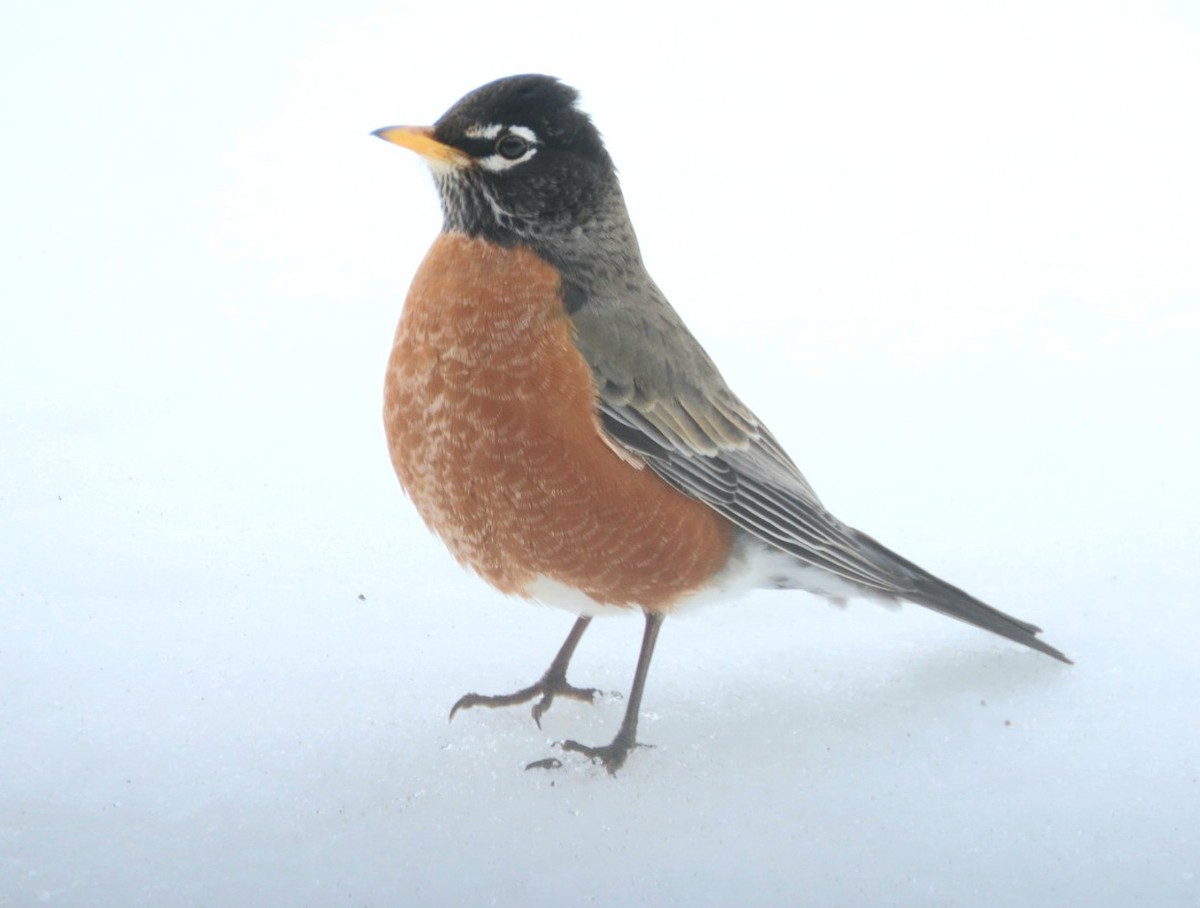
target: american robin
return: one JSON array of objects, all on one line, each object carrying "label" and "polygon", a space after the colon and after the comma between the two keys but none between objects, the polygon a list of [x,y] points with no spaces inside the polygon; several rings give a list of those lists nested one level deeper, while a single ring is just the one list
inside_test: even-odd
[{"label": "american robin", "polygon": [[566,740],[561,747],[600,761],[614,773],[634,746],[643,687],[663,617],[690,602],[728,597],[749,589],[802,589],[839,602],[849,597],[912,601],[1069,663],[1062,653],[1038,639],[1039,628],[998,611],[929,573],[831,515],[768,429],[734,393],[645,270],[611,159],[574,89],[547,75],[521,75],[496,80],[465,95],[431,127],[391,126],[373,134],[419,153],[433,169],[445,222],[413,280],[397,329],[386,373],[384,416],[390,456],[401,483],[425,521],[458,560],[503,592],[566,607],[580,616],[541,680],[511,695],[462,697],[451,710],[512,705],[539,698],[532,711],[536,722],[558,696],[591,701],[597,692],[566,681],[567,664],[594,614],[638,608],[645,614],[644,635],[624,719],[612,743],[596,747]]}]

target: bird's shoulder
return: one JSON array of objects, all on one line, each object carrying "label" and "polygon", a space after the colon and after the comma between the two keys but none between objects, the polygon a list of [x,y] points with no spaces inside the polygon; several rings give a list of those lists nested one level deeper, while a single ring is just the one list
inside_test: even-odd
[{"label": "bird's shoulder", "polygon": [[819,507],[816,493],[758,416],[731,390],[717,366],[648,274],[630,273],[604,287],[591,290],[571,314],[577,347],[592,371],[596,384],[597,408],[605,431],[620,444],[661,471],[671,464],[687,463],[704,471],[757,480],[785,489]]}]

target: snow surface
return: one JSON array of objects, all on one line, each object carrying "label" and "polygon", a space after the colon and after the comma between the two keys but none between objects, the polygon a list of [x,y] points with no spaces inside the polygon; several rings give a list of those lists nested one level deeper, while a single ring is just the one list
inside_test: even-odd
[{"label": "snow surface", "polygon": [[[1200,904],[1200,632],[1196,390],[1200,385],[1200,25],[1192,5],[1142,2],[741,4],[684,14],[619,1],[574,20],[565,5],[491,4],[11,5],[0,16],[4,152],[0,244],[0,905],[611,905],[1191,906]],[[504,600],[455,566],[397,490],[378,425],[382,368],[406,284],[439,224],[434,189],[416,159],[367,135],[388,123],[428,122],[475,84],[517,71],[552,71],[580,87],[615,156],[651,270],[740,393],[766,419],[835,513],[945,577],[1043,628],[1078,664],[1070,668],[915,607],[834,609],[801,594],[763,594],[667,622],[649,680],[639,749],[616,779],[576,758],[555,773],[522,771],[564,737],[603,743],[619,723],[623,702],[557,703],[537,730],[525,709],[446,715],[460,693],[510,691],[540,674],[571,624],[568,614]],[[623,692],[632,674],[641,622],[599,620],[584,639],[570,675],[575,682]]]}]

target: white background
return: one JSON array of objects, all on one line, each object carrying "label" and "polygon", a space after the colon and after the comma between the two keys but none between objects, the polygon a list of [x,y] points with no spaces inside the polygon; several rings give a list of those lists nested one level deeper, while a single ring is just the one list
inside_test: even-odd
[{"label": "white background", "polygon": [[[1189,2],[831,3],[693,5],[513,3],[7,4],[0,16],[0,789],[0,905],[161,906],[190,905],[1194,905],[1200,903],[1197,393],[1200,377],[1200,19]],[[608,741],[624,704],[556,704],[539,732],[523,709],[445,717],[460,693],[510,691],[539,675],[571,624],[567,614],[505,600],[459,569],[427,533],[391,477],[379,421],[381,373],[407,283],[440,223],[433,186],[417,157],[367,136],[380,125],[430,122],[463,93],[489,79],[521,71],[553,72],[579,87],[617,162],[649,268],[739,392],[770,425],[835,513],[980,597],[1037,624],[1078,663],[1073,669],[914,607],[832,609],[802,594],[764,594],[667,622],[648,686],[639,749],[616,780],[576,759],[554,774],[521,771],[563,737]],[[640,620],[599,621],[583,642],[571,678],[622,691],[633,673]]]}]

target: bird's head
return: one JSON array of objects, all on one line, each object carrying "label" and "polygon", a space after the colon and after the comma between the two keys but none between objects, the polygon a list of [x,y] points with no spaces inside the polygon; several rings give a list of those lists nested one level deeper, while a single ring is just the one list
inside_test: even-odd
[{"label": "bird's head", "polygon": [[518,75],[497,80],[472,91],[451,107],[432,127],[396,126],[376,130],[374,135],[419,153],[429,164],[436,178],[447,230],[480,236],[510,245],[519,242],[537,243],[585,230],[612,207],[614,193],[622,210],[614,168],[600,135],[588,116],[576,106],[577,91],[548,75]]}]

